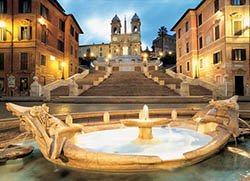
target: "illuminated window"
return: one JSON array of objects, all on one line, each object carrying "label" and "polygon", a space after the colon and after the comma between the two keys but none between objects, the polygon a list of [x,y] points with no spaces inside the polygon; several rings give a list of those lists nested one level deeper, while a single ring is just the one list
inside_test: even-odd
[{"label": "illuminated window", "polygon": [[234,21],[234,34],[235,36],[242,35],[242,21],[238,20],[236,21]]},{"label": "illuminated window", "polygon": [[6,39],[7,36],[6,33],[6,29],[4,28],[0,28],[0,41],[6,41],[7,37]]},{"label": "illuminated window", "polygon": [[21,40],[31,40],[32,38],[32,27],[30,26],[23,26],[25,27],[20,27],[19,38]]},{"label": "illuminated window", "polygon": [[232,60],[235,61],[242,61],[246,60],[246,49],[233,49],[232,52]]},{"label": "illuminated window", "polygon": [[246,1],[245,3],[245,0],[231,0],[231,5],[245,5]]},{"label": "illuminated window", "polygon": [[0,0],[0,14],[4,14],[7,13],[7,0]]},{"label": "illuminated window", "polygon": [[200,59],[200,69],[204,68],[203,67],[203,59]]}]

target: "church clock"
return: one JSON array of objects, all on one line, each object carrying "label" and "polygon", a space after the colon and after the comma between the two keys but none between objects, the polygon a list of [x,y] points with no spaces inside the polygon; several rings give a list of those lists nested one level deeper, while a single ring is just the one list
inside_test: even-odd
[{"label": "church clock", "polygon": [[117,37],[113,37],[113,41],[117,41]]}]

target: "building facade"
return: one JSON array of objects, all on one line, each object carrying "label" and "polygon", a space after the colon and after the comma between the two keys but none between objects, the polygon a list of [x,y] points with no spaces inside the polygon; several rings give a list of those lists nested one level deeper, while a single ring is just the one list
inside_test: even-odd
[{"label": "building facade", "polygon": [[167,34],[167,35],[163,37],[159,37],[154,40],[153,40],[152,44],[153,50],[156,56],[160,56],[161,53],[163,53],[163,55],[171,54],[176,53],[176,39],[175,35],[171,35]]},{"label": "building facade", "polygon": [[107,44],[103,43],[101,44],[84,45],[79,46],[79,53],[80,57],[84,57],[83,58],[88,56],[93,57],[94,57],[100,60],[100,59],[104,60],[109,55],[110,51],[110,44]]},{"label": "building facade", "polygon": [[118,16],[116,14],[115,16],[112,20],[111,25],[111,40],[110,47],[112,56],[120,56],[118,57],[131,55],[134,56],[140,56],[141,54],[141,22],[139,17],[138,17],[136,13],[132,18],[130,23],[131,27],[131,31],[129,34],[127,31],[127,23],[125,18],[124,25],[124,33],[122,33],[121,28],[122,27],[121,22]]},{"label": "building facade", "polygon": [[194,9],[188,9],[180,19],[174,26],[172,30],[176,32],[177,69],[177,73],[182,73],[193,78],[197,78],[214,84],[226,94],[224,95],[249,95],[250,71],[249,72],[250,64],[249,60],[250,46],[250,34],[249,27],[250,5],[248,0],[204,0]]},{"label": "building facade", "polygon": [[67,15],[59,3],[55,0],[0,0],[0,83],[0,90],[2,95],[12,96],[15,95],[29,95],[30,85],[33,81],[33,77],[37,76],[40,84],[45,85],[59,79],[68,77],[78,72],[79,60],[78,56],[79,40],[79,34],[83,33],[80,27],[72,14]]}]

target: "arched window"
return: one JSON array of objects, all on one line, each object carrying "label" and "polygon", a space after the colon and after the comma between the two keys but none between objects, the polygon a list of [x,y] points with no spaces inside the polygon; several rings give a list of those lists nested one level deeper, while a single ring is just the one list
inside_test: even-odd
[{"label": "arched window", "polygon": [[133,31],[134,32],[138,32],[138,30],[137,26],[134,26]]},{"label": "arched window", "polygon": [[113,30],[113,33],[117,34],[118,32],[118,30],[116,26]]}]

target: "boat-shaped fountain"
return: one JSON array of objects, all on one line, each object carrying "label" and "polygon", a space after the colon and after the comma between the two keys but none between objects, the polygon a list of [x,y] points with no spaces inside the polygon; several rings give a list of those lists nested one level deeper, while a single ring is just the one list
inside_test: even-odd
[{"label": "boat-shaped fountain", "polygon": [[48,113],[48,109],[47,105],[30,107],[23,107],[11,103],[7,103],[7,109],[20,118],[25,124],[26,130],[32,133],[43,156],[48,160],[54,163],[66,166],[88,170],[109,171],[138,171],[168,169],[180,167],[197,163],[207,158],[222,149],[231,137],[236,137],[239,135],[238,116],[239,107],[237,103],[237,96],[230,99],[222,101],[210,101],[209,105],[203,110],[198,112],[191,120],[161,118],[149,119],[149,112],[147,106],[142,110],[138,120],[130,119],[122,119],[120,124],[119,129],[112,124],[108,124],[104,127],[100,127],[97,129],[89,129],[73,123],[72,117],[69,114],[64,122]]}]

